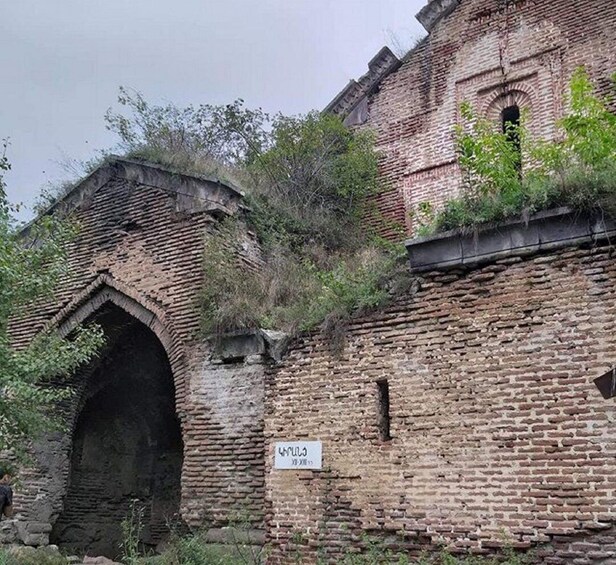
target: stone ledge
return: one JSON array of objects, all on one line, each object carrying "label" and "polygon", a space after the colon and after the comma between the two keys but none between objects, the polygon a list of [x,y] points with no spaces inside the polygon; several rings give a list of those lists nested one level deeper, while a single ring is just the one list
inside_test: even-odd
[{"label": "stone ledge", "polygon": [[526,221],[520,219],[478,229],[475,233],[462,233],[457,230],[426,237],[408,240],[405,244],[408,252],[412,272],[421,272],[465,266],[472,266],[505,258],[511,256],[522,256],[563,247],[595,243],[600,240],[616,236],[616,221],[609,218],[603,218],[598,214],[590,214],[575,212],[567,208],[560,208],[535,214]]},{"label": "stone ledge", "polygon": [[27,236],[39,217],[52,214],[64,215],[77,208],[88,205],[93,196],[106,184],[113,179],[125,179],[128,183],[158,188],[168,192],[174,198],[177,212],[208,212],[214,215],[231,215],[237,212],[244,195],[240,188],[231,183],[212,176],[180,173],[158,164],[111,155],[107,160],[79,182],[21,230],[22,236]]},{"label": "stone ledge", "polygon": [[283,332],[261,329],[257,330],[242,330],[228,333],[212,338],[212,342],[214,346],[214,359],[224,363],[242,362],[257,358],[268,359],[276,362],[280,362],[290,341],[290,336]]},{"label": "stone ledge", "polygon": [[416,18],[429,33],[439,21],[454,11],[459,4],[461,0],[429,0],[428,4],[416,15]]}]

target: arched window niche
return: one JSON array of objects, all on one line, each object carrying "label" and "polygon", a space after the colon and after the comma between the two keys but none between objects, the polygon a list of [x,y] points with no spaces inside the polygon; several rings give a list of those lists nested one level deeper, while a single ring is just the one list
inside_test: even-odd
[{"label": "arched window niche", "polygon": [[486,110],[485,115],[502,129],[501,130],[515,150],[516,160],[515,165],[520,174],[522,173],[523,156],[522,149],[522,142],[519,129],[522,123],[523,116],[531,109],[531,103],[530,96],[526,93],[519,90],[512,90],[493,99]]},{"label": "arched window niche", "polygon": [[522,151],[520,130],[521,122],[521,112],[519,106],[515,105],[504,108],[501,112],[500,119],[502,130],[509,144],[513,147],[515,155],[515,167],[521,175],[522,165]]}]

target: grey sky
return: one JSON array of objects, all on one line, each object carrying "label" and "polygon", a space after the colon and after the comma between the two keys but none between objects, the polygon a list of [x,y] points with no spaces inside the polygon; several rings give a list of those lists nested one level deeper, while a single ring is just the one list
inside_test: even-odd
[{"label": "grey sky", "polygon": [[10,200],[30,204],[45,183],[66,177],[58,164],[65,156],[81,159],[92,157],[97,149],[113,146],[117,140],[105,130],[103,116],[109,106],[115,105],[119,85],[136,88],[151,102],[196,103],[227,103],[241,96],[249,106],[291,114],[324,107],[351,78],[356,78],[367,70],[367,63],[383,44],[390,44],[392,34],[406,47],[424,32],[414,17],[425,0],[172,0],[0,0],[0,138],[10,137],[9,157],[14,169],[6,176]]}]

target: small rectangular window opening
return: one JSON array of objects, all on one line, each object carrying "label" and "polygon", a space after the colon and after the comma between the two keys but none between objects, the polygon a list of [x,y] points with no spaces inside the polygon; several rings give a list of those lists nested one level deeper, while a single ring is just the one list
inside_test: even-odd
[{"label": "small rectangular window opening", "polygon": [[380,441],[387,441],[391,440],[390,425],[390,410],[389,385],[387,380],[377,381],[378,393],[378,419],[377,423],[379,430]]},{"label": "small rectangular window opening", "polygon": [[502,128],[507,140],[514,148],[516,156],[516,161],[515,166],[519,173],[521,172],[522,164],[522,153],[520,133],[521,119],[521,115],[520,108],[516,105],[504,109],[501,114]]}]

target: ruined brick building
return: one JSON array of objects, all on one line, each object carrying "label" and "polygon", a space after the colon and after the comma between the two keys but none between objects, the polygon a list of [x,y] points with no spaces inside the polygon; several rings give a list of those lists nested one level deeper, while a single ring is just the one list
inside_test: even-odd
[{"label": "ruined brick building", "polygon": [[105,348],[98,359],[75,376],[77,394],[67,416],[71,433],[51,435],[36,447],[39,467],[25,473],[25,484],[16,501],[20,511],[12,533],[28,544],[55,542],[71,550],[116,555],[122,519],[127,515],[132,499],[148,503],[143,541],[154,547],[168,531],[167,521],[180,528],[212,525],[212,536],[231,510],[241,508],[260,525],[263,519],[263,378],[258,350],[245,364],[225,364],[211,353],[208,343],[199,334],[204,239],[213,224],[226,215],[237,213],[242,193],[214,179],[188,177],[148,165],[118,159],[107,163],[81,182],[56,208],[74,211],[81,233],[70,249],[71,276],[62,282],[56,303],[50,304],[19,324],[14,333],[18,340],[28,340],[47,323],[58,327],[64,335],[84,321],[97,321],[107,336]]},{"label": "ruined brick building", "polygon": [[[352,320],[343,354],[335,357],[319,331],[294,340],[282,356],[278,336],[265,332],[231,336],[216,346],[200,336],[198,300],[202,282],[203,240],[221,218],[241,211],[242,191],[218,180],[174,174],[155,166],[116,158],[84,180],[57,206],[73,210],[83,228],[69,255],[73,273],[63,284],[58,299],[15,327],[16,340],[26,341],[48,323],[66,333],[85,320],[98,320],[109,337],[101,358],[77,374],[78,400],[69,408],[70,433],[52,435],[36,447],[37,465],[26,473],[15,522],[4,525],[3,536],[36,545],[51,541],[72,549],[113,554],[119,535],[118,523],[135,497],[146,504],[144,541],[154,546],[165,537],[169,517],[183,528],[208,527],[211,540],[224,539],[229,518],[239,511],[249,516],[253,543],[270,542],[272,563],[294,562],[299,551],[308,563],[322,557],[334,562],[350,546],[358,547],[363,534],[376,535],[413,554],[440,544],[489,553],[508,541],[522,550],[535,548],[538,563],[616,563],[616,448],[614,399],[604,399],[593,382],[616,364],[616,265],[610,240],[616,233],[614,222],[560,211],[545,213],[526,225],[513,223],[472,237],[446,235],[407,244],[417,284],[387,307]],[[565,87],[575,67],[585,65],[598,88],[605,93],[616,66],[616,3],[611,0],[431,0],[418,16],[430,34],[401,62],[385,48],[370,62],[368,75],[350,83],[328,106],[351,126],[373,128],[376,132],[387,188],[378,198],[384,233],[400,239],[399,227],[412,234],[414,209],[424,200],[439,205],[459,188],[451,130],[463,99],[496,121],[516,110],[528,109],[532,133],[551,138],[565,105]],[[323,469],[294,471],[273,468],[274,444],[285,440],[320,440],[323,448]],[[258,245],[249,232],[242,245],[249,260]]]},{"label": "ruined brick building", "polygon": [[563,112],[567,84],[575,68],[584,65],[601,93],[608,94],[614,69],[615,6],[613,2],[596,0],[581,1],[555,0],[439,0],[429,2],[417,16],[430,34],[400,62],[386,47],[369,63],[369,72],[357,82],[353,81],[331,102],[327,109],[345,117],[349,125],[364,124],[377,132],[379,147],[385,156],[381,169],[390,185],[390,191],[381,194],[381,210],[391,219],[410,230],[413,222],[413,214],[421,202],[441,203],[455,193],[459,183],[452,129],[457,122],[460,103],[469,100],[479,113],[497,121],[502,119],[503,111],[517,107],[528,112],[530,134],[549,139],[556,134],[556,122]]}]

